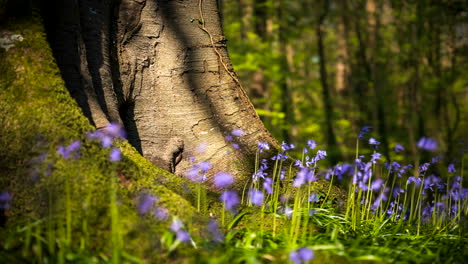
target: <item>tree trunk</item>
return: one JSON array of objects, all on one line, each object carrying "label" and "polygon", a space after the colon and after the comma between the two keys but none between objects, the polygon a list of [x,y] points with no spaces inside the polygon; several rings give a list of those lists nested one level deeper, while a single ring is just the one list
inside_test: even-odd
[{"label": "tree trunk", "polygon": [[320,76],[320,80],[322,88],[322,94],[324,103],[325,123],[327,136],[326,136],[330,159],[333,164],[338,162],[341,155],[338,147],[336,138],[335,133],[333,127],[334,117],[333,111],[332,100],[328,83],[327,74],[325,51],[324,42],[324,29],[323,29],[326,16],[328,15],[328,11],[329,7],[327,1],[321,2],[322,6],[322,12],[320,13],[318,21],[316,27],[316,33],[318,50],[319,56]]},{"label": "tree trunk", "polygon": [[[239,178],[246,174],[251,166],[248,157],[256,152],[257,141],[264,141],[277,148],[277,143],[264,127],[234,73],[227,52],[216,0],[165,1],[123,0],[115,5],[110,1],[58,1],[53,9],[46,10],[47,27],[54,53],[68,87],[90,120],[99,127],[111,121],[123,123],[129,135],[129,141],[148,159],[162,168],[182,176],[193,164],[189,159],[194,155],[196,162],[206,160],[213,164],[212,172],[229,171]],[[243,137],[236,138],[236,143],[241,147],[238,151],[224,138],[234,129],[243,129]],[[200,150],[201,144],[206,146],[206,150]]]}]

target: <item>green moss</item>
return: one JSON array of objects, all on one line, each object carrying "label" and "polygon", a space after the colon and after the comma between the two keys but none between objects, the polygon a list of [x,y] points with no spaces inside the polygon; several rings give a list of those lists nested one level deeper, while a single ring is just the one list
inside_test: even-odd
[{"label": "green moss", "polygon": [[[110,251],[109,244],[111,220],[109,216],[109,208],[111,193],[110,180],[118,181],[117,195],[120,229],[120,237],[124,250],[138,256],[154,257],[161,248],[157,241],[167,229],[170,219],[166,221],[159,221],[151,217],[141,217],[136,210],[139,195],[143,192],[156,195],[159,199],[157,205],[167,208],[171,215],[176,215],[188,224],[188,230],[195,234],[200,233],[198,226],[208,220],[198,214],[192,204],[194,186],[182,179],[157,168],[142,157],[127,143],[119,144],[125,156],[122,162],[114,164],[108,160],[109,150],[101,149],[98,143],[86,141],[85,135],[92,127],[66,89],[47,42],[41,20],[37,16],[24,20],[11,19],[2,27],[6,30],[23,36],[24,41],[15,43],[15,47],[7,51],[0,49],[0,157],[0,191],[8,191],[13,195],[12,208],[6,212],[9,226],[15,226],[24,220],[49,219],[41,225],[44,230],[52,230],[55,237],[59,240],[65,238],[67,221],[71,223],[73,247]],[[66,145],[75,140],[83,141],[79,159],[64,160],[55,153],[58,145]],[[47,152],[47,158],[40,162],[35,162],[38,156]],[[68,183],[70,187],[68,195],[65,187]],[[67,220],[67,216],[68,211],[72,219]]]}]

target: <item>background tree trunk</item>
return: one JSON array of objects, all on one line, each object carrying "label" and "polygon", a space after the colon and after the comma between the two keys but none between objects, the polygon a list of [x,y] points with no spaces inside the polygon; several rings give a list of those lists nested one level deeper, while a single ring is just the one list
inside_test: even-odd
[{"label": "background tree trunk", "polygon": [[[212,172],[227,171],[235,174],[238,178],[247,173],[250,166],[248,156],[255,154],[257,141],[264,141],[276,147],[277,143],[263,125],[242,88],[232,68],[228,55],[216,0],[167,1],[123,0],[116,5],[108,1],[95,2],[82,0],[78,1],[69,0],[62,2],[58,0],[54,8],[44,8],[48,34],[56,58],[65,80],[74,98],[78,100],[88,118],[98,127],[105,125],[108,121],[122,122],[128,132],[130,143],[147,158],[159,167],[182,175],[193,165],[189,158],[194,155],[196,162],[206,160],[213,164]],[[245,132],[244,136],[237,138],[235,143],[239,144],[240,150],[234,148],[224,138],[234,129],[241,129]],[[203,151],[199,146],[207,146]]]}]

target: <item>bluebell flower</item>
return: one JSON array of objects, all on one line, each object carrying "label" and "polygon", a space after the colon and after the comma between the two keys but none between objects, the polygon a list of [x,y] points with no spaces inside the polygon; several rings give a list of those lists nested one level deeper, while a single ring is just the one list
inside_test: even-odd
[{"label": "bluebell flower", "polygon": [[175,233],[181,230],[182,230],[183,226],[182,220],[181,222],[178,218],[173,218],[173,220],[170,227],[170,230]]},{"label": "bluebell flower", "polygon": [[81,144],[79,140],[76,140],[69,144],[67,147],[61,146],[58,147],[57,152],[58,155],[62,156],[62,158],[67,159],[71,157],[71,155],[73,155],[72,158],[78,158],[79,156],[79,152]]},{"label": "bluebell flower", "polygon": [[325,159],[325,158],[327,155],[326,151],[324,150],[318,150],[316,155],[314,159],[314,162],[316,162],[320,160]]},{"label": "bluebell flower", "polygon": [[297,175],[293,182],[293,186],[295,187],[299,187],[304,184],[305,184],[308,177],[308,174],[310,174],[310,170],[306,168],[301,168],[297,174]]},{"label": "bluebell flower", "polygon": [[48,153],[43,153],[38,156],[32,159],[31,159],[30,163],[33,164],[38,164],[44,162],[45,158],[46,159],[48,155]]},{"label": "bluebell flower", "polygon": [[263,188],[268,194],[272,194],[273,193],[272,186],[273,181],[272,178],[266,177],[263,183]]},{"label": "bluebell flower", "polygon": [[298,167],[302,167],[303,165],[301,161],[302,160],[295,160],[294,165],[294,166]]},{"label": "bluebell flower", "polygon": [[333,174],[334,170],[332,169],[328,169],[325,174],[325,175],[324,179],[328,181],[330,181],[332,176],[335,174]]},{"label": "bluebell flower", "polygon": [[222,242],[224,239],[224,237],[220,230],[218,223],[216,220],[212,219],[208,224],[207,229],[208,233],[210,234],[213,241],[218,242]]},{"label": "bluebell flower", "polygon": [[311,157],[307,156],[305,158],[305,167],[308,167],[309,168],[314,165],[314,158],[309,158]]},{"label": "bluebell flower", "polygon": [[239,197],[237,193],[232,191],[226,191],[222,193],[220,197],[220,201],[224,203],[225,209],[233,211],[239,203]]},{"label": "bluebell flower", "polygon": [[272,157],[271,159],[274,160],[286,161],[288,157],[286,155],[279,153],[278,154]]},{"label": "bluebell flower", "polygon": [[300,264],[305,263],[314,258],[314,253],[312,250],[305,247],[303,247],[298,250],[294,251],[291,252],[289,256],[291,261],[295,264]]},{"label": "bluebell flower", "polygon": [[260,178],[264,179],[267,174],[268,173],[263,172],[265,171],[259,170],[258,171],[252,174],[252,180],[255,182]]},{"label": "bluebell flower", "polygon": [[147,214],[153,205],[157,200],[157,199],[155,196],[148,194],[141,195],[137,208],[138,206],[138,211],[140,215],[144,215]]},{"label": "bluebell flower", "polygon": [[451,189],[457,189],[461,187],[461,176],[457,175],[453,177],[453,180]]},{"label": "bluebell flower", "polygon": [[230,173],[224,172],[219,172],[215,174],[214,179],[214,185],[218,188],[222,188],[226,187],[230,185],[234,182],[234,178],[233,177]]},{"label": "bluebell flower", "polygon": [[176,232],[176,237],[179,241],[184,242],[189,242],[191,239],[190,235],[187,231],[183,230],[180,230]]},{"label": "bluebell flower", "polygon": [[376,152],[377,153],[373,153],[371,157],[372,157],[371,159],[372,163],[373,163],[375,164],[377,160],[378,160],[380,159],[382,155],[381,154]]},{"label": "bluebell flower", "polygon": [[419,168],[419,172],[423,173],[426,172],[430,164],[431,163],[426,163],[422,164]]},{"label": "bluebell flower", "polygon": [[[400,214],[402,210],[403,209],[401,204],[399,204],[395,201],[392,201],[390,204],[389,209],[387,211],[387,216],[389,216],[389,218],[392,214],[396,213],[396,217],[399,218]],[[396,208],[396,212],[395,211]]]},{"label": "bluebell flower", "polygon": [[452,163],[448,165],[448,173],[455,173],[456,171],[455,165]]},{"label": "bluebell flower", "polygon": [[284,169],[280,171],[280,178],[279,176],[280,180],[284,180],[285,176],[285,169]]},{"label": "bluebell flower", "polygon": [[380,144],[380,142],[379,142],[374,138],[370,138],[368,142],[370,145],[376,146]]},{"label": "bluebell flower", "polygon": [[254,182],[258,180],[258,178],[262,178],[263,179],[268,174],[264,171],[268,169],[268,161],[266,159],[262,159],[261,164],[259,170],[252,175],[252,178]]},{"label": "bluebell flower", "polygon": [[383,201],[387,201],[388,197],[387,198],[386,192],[387,190],[383,191],[377,196],[377,197],[371,206],[371,210],[375,211],[378,207],[379,208],[382,202]]},{"label": "bluebell flower", "polygon": [[316,142],[313,140],[309,140],[311,139],[307,140],[307,145],[310,150],[312,150],[316,148],[317,146]]},{"label": "bluebell flower", "polygon": [[263,204],[264,194],[260,191],[255,189],[251,189],[249,193],[250,202],[255,205],[260,206]]},{"label": "bluebell flower", "polygon": [[268,160],[266,159],[262,159],[260,167],[261,170],[264,171],[267,169],[268,169]]},{"label": "bluebell flower", "polygon": [[316,209],[310,209],[309,212],[309,216],[313,216],[317,211]]},{"label": "bluebell flower", "polygon": [[381,190],[380,189],[383,185],[384,181],[381,179],[376,179],[372,182],[371,187],[371,188],[374,192],[375,191]]},{"label": "bluebell flower", "polygon": [[364,137],[364,135],[371,131],[372,127],[370,126],[366,126],[362,127],[362,128],[358,136],[358,137],[361,141]]},{"label": "bluebell flower", "polygon": [[237,143],[233,143],[232,146],[234,149],[240,149],[240,147]]},{"label": "bluebell flower", "polygon": [[409,169],[413,168],[413,165],[409,164],[404,166],[397,172],[398,177],[403,177],[401,176],[409,170]]},{"label": "bluebell flower", "polygon": [[185,174],[186,177],[192,181],[196,183],[199,183],[203,181],[202,179],[202,175],[201,175],[199,170],[197,166],[192,166],[192,168],[188,170]]},{"label": "bluebell flower", "polygon": [[435,164],[444,159],[443,158],[441,155],[439,155],[434,157],[431,159],[431,164]]},{"label": "bluebell flower", "polygon": [[118,138],[126,138],[126,133],[125,131],[120,124],[112,122],[103,130],[110,136],[115,139]]},{"label": "bluebell flower", "polygon": [[240,137],[244,135],[244,131],[240,129],[233,129],[231,133],[233,136]]},{"label": "bluebell flower", "polygon": [[422,137],[418,142],[417,146],[421,149],[431,151],[435,151],[437,148],[437,142],[433,139],[425,137]]},{"label": "bluebell flower", "polygon": [[287,151],[295,148],[294,144],[290,144],[286,143],[283,141],[281,145],[281,147],[283,151]]},{"label": "bluebell flower", "polygon": [[115,123],[110,123],[109,125],[102,130],[93,131],[88,133],[87,137],[92,140],[99,140],[101,141],[101,145],[105,148],[109,148],[112,144],[113,140],[121,138],[126,138],[126,133],[125,131],[119,124]]},{"label": "bluebell flower", "polygon": [[318,195],[314,193],[313,193],[309,196],[308,201],[308,202],[312,202],[314,203],[319,201],[319,195]]},{"label": "bluebell flower", "polygon": [[207,173],[209,169],[210,170],[212,166],[212,164],[208,161],[202,161],[197,164],[197,166],[203,173]]},{"label": "bluebell flower", "polygon": [[435,190],[434,187],[441,191],[445,189],[445,184],[443,183],[441,178],[437,176],[431,174],[424,179],[424,186],[423,194],[426,194],[425,190],[429,190],[433,191]]},{"label": "bluebell flower", "polygon": [[409,177],[407,181],[407,185],[412,184],[410,183],[415,183],[415,186],[418,187],[420,186],[421,182],[421,178],[412,176],[410,177]]},{"label": "bluebell flower", "polygon": [[287,205],[284,209],[284,214],[285,214],[287,218],[291,218],[292,217],[292,213],[294,212],[292,208],[288,206]]},{"label": "bluebell flower", "polygon": [[394,171],[398,171],[401,166],[398,162],[394,161],[390,163],[386,162],[385,163],[384,165],[387,170],[389,170],[389,173],[392,173]]},{"label": "bluebell flower", "polygon": [[161,221],[163,221],[167,219],[169,215],[169,213],[167,209],[163,207],[158,207],[154,209],[153,213],[154,217],[155,217]]},{"label": "bluebell flower", "polygon": [[401,187],[397,185],[393,188],[393,192],[392,194],[394,198],[395,198],[401,194],[405,192],[405,190],[401,188],[399,188]]},{"label": "bluebell flower", "polygon": [[228,141],[228,142],[233,140],[233,137],[231,135],[227,135],[226,137],[225,135],[225,140]]},{"label": "bluebell flower", "polygon": [[202,182],[206,180],[206,173],[210,170],[212,166],[210,162],[206,161],[202,161],[192,166],[186,173],[186,177],[193,181],[194,182],[198,183]]},{"label": "bluebell flower", "polygon": [[260,142],[259,140],[258,144],[258,148],[260,153],[263,153],[263,150],[268,150],[270,149],[269,145],[265,142]]},{"label": "bluebell flower", "polygon": [[398,144],[394,146],[396,147],[394,148],[395,152],[399,153],[400,152],[404,151],[405,149],[402,145]]},{"label": "bluebell flower", "polygon": [[342,180],[343,176],[343,175],[347,173],[352,175],[354,170],[353,166],[349,165],[351,164],[344,163],[346,164],[337,164],[334,169],[334,173],[337,177],[338,180]]},{"label": "bluebell flower", "polygon": [[5,192],[0,192],[0,209],[7,210],[11,208],[11,202],[12,198],[10,194],[11,193]]},{"label": "bluebell flower", "polygon": [[113,140],[110,136],[104,135],[103,135],[101,139],[99,140],[101,140],[101,144],[103,148],[110,148],[112,144]]},{"label": "bluebell flower", "polygon": [[110,153],[109,157],[110,161],[115,162],[120,161],[122,156],[122,154],[119,148],[113,148]]}]

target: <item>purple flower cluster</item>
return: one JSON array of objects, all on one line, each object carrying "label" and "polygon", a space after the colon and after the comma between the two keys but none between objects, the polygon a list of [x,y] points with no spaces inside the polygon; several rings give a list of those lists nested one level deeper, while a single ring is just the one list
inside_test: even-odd
[{"label": "purple flower cluster", "polygon": [[224,239],[224,235],[221,233],[218,222],[216,220],[212,219],[208,224],[207,229],[208,233],[210,234],[213,241],[218,242],[222,242]]},{"label": "purple flower cluster", "polygon": [[10,194],[11,193],[5,192],[0,192],[0,209],[7,210],[11,208],[11,202],[12,198]]},{"label": "purple flower cluster", "polygon": [[264,180],[263,185],[263,189],[267,192],[265,193],[271,194],[273,193],[273,189],[272,188],[273,182],[272,178],[268,177],[267,176]]},{"label": "purple flower cluster", "polygon": [[187,242],[191,241],[191,239],[190,235],[187,231],[183,229],[183,224],[179,219],[175,218],[174,218],[172,223],[170,227],[170,230],[175,234],[177,239],[182,242]]},{"label": "purple flower cluster", "polygon": [[346,174],[351,175],[354,173],[354,167],[350,164],[346,163],[344,164],[338,164],[334,167],[334,171],[333,174],[338,177],[337,178],[338,180],[342,180],[344,175]]},{"label": "purple flower cluster", "polygon": [[421,149],[429,151],[435,151],[437,148],[437,142],[433,139],[425,137],[422,137],[418,142],[417,146]]},{"label": "purple flower cluster", "polygon": [[456,169],[454,164],[452,163],[448,165],[448,173],[456,173]]},{"label": "purple flower cluster", "polygon": [[409,177],[407,181],[407,185],[411,185],[409,184],[414,183],[416,187],[419,187],[420,186],[422,181],[421,182],[421,178],[412,176],[410,177]]},{"label": "purple flower cluster", "polygon": [[109,157],[110,161],[115,162],[120,161],[122,156],[122,154],[119,148],[112,148],[110,152]]},{"label": "purple flower cluster", "polygon": [[[111,123],[103,129],[90,132],[87,134],[87,138],[91,140],[96,140],[100,141],[103,148],[110,148],[115,140],[120,139],[126,139],[126,133],[120,124],[116,123]],[[115,147],[111,149],[109,156],[109,160],[113,162],[117,162],[121,160],[122,154],[119,148]]]},{"label": "purple flower cluster", "polygon": [[148,213],[151,209],[153,205],[158,199],[153,195],[148,194],[144,194],[140,196],[139,202],[137,208],[140,215],[144,215]]},{"label": "purple flower cluster", "polygon": [[162,221],[166,220],[168,218],[169,214],[168,210],[166,208],[159,206],[161,207],[156,207],[155,205],[159,199],[155,196],[150,194],[145,194],[140,195],[139,201],[137,205],[138,213],[142,216],[148,214],[151,210],[153,216]]},{"label": "purple flower cluster", "polygon": [[326,151],[324,150],[318,150],[316,155],[314,159],[313,160],[314,163],[320,160],[325,159],[325,158],[327,155]]},{"label": "purple flower cluster", "polygon": [[314,252],[311,249],[304,247],[297,250],[290,252],[289,259],[295,264],[300,264],[305,263],[313,259],[315,256]]},{"label": "purple flower cluster", "polygon": [[290,144],[286,143],[283,141],[281,145],[281,149],[284,151],[288,151],[294,149],[295,147],[295,145],[294,144]]},{"label": "purple flower cluster", "polygon": [[354,173],[353,178],[353,184],[358,185],[356,186],[364,191],[368,191],[368,183],[369,179],[373,176],[372,163],[373,162],[362,162],[360,158],[356,159],[356,163],[358,170]]},{"label": "purple flower cluster", "polygon": [[372,129],[372,127],[370,126],[366,126],[362,127],[362,128],[358,136],[358,137],[360,140],[364,139],[365,134],[369,133]]},{"label": "purple flower cluster", "polygon": [[106,148],[110,148],[114,140],[119,139],[125,139],[126,137],[126,133],[125,131],[120,124],[116,123],[110,123],[108,126],[103,129],[90,132],[87,135],[88,139],[95,140],[99,140],[101,143],[102,147]]},{"label": "purple flower cluster", "polygon": [[394,148],[395,152],[399,153],[400,152],[404,151],[405,149],[402,145],[398,144],[394,146],[396,147]]},{"label": "purple flower cluster", "polygon": [[235,211],[236,208],[239,203],[239,197],[237,193],[233,191],[228,191],[230,190],[223,192],[220,197],[220,201],[223,203],[226,210]]},{"label": "purple flower cluster", "polygon": [[299,187],[306,183],[307,182],[314,182],[318,180],[318,178],[315,174],[315,170],[313,170],[303,167],[304,168],[300,168],[299,172],[298,172],[296,177],[293,182],[293,186],[295,187]]},{"label": "purple flower cluster", "polygon": [[249,192],[249,194],[250,202],[255,205],[260,206],[263,204],[264,196],[263,192],[260,191],[255,189],[251,189]]},{"label": "purple flower cluster", "polygon": [[[234,137],[240,137],[244,135],[244,131],[240,129],[233,129],[230,134],[230,135],[225,136],[225,140],[229,142],[232,142],[234,139]],[[239,144],[235,143],[231,143],[232,147],[236,149],[240,149],[240,148]]]},{"label": "purple flower cluster", "polygon": [[371,138],[369,139],[369,143],[372,147],[373,146],[374,149],[378,148],[376,147],[381,143],[379,142],[374,138]]},{"label": "purple flower cluster", "polygon": [[307,147],[311,150],[315,149],[317,146],[316,142],[313,140],[309,140],[311,139],[307,140]]},{"label": "purple flower cluster", "polygon": [[260,153],[263,153],[264,150],[268,150],[270,149],[269,145],[265,142],[258,142],[258,149]]},{"label": "purple flower cluster", "polygon": [[66,147],[62,145],[59,146],[57,150],[57,154],[61,156],[61,157],[65,159],[74,158],[74,159],[79,158],[79,151],[81,146],[81,142],[78,140],[71,142],[67,147]]},{"label": "purple flower cluster", "polygon": [[198,183],[203,182],[206,180],[206,174],[212,167],[211,163],[207,161],[203,161],[193,165],[190,170],[189,169],[186,173],[187,178],[188,178],[194,182]]},{"label": "purple flower cluster", "polygon": [[309,202],[315,203],[319,201],[319,195],[318,195],[314,193],[313,193],[309,196],[308,201]]},{"label": "purple flower cluster", "polygon": [[252,180],[255,182],[259,180],[259,178],[260,178],[264,179],[267,174],[266,171],[268,168],[268,161],[266,159],[262,159],[260,166],[260,167],[256,172],[252,174]]},{"label": "purple flower cluster", "polygon": [[234,180],[233,176],[229,173],[225,172],[219,172],[215,174],[214,179],[214,185],[218,188],[224,188],[232,184],[233,184]]}]

